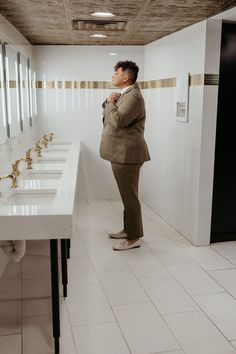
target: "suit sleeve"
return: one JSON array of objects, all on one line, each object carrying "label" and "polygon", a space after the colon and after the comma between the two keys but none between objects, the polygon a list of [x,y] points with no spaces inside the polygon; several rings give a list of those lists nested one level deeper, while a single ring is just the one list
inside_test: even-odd
[{"label": "suit sleeve", "polygon": [[140,115],[140,98],[134,95],[126,98],[118,107],[114,104],[112,102],[108,103],[106,107],[105,106],[106,117],[108,117],[109,123],[113,125],[116,129],[122,128],[127,126],[135,119]]}]

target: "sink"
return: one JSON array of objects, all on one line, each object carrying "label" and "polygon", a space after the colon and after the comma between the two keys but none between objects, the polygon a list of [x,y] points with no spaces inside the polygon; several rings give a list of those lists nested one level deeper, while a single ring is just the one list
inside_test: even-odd
[{"label": "sink", "polygon": [[28,172],[28,173],[24,178],[25,180],[38,179],[46,179],[44,180],[51,179],[60,179],[62,175],[62,171],[58,170],[59,171],[36,171],[32,170]]},{"label": "sink", "polygon": [[51,148],[47,148],[47,150],[44,150],[44,153],[52,153],[50,152],[57,153],[67,153],[71,150],[70,149],[59,147],[55,147]]},{"label": "sink", "polygon": [[51,147],[51,145],[56,146],[69,146],[72,144],[68,142],[51,142],[50,145]]},{"label": "sink", "polygon": [[66,161],[67,159],[66,157],[54,156],[49,156],[45,157],[42,157],[38,158],[38,160],[34,162],[38,164],[39,163],[49,163],[50,161],[50,165],[52,163],[58,163],[58,162],[62,163]]},{"label": "sink", "polygon": [[4,203],[6,205],[46,205],[53,202],[56,196],[56,192],[55,188],[50,190],[20,190],[15,190]]}]

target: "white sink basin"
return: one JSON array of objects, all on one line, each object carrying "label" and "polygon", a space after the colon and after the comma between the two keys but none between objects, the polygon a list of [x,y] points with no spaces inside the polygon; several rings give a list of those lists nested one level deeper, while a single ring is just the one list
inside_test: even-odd
[{"label": "white sink basin", "polygon": [[51,142],[50,145],[51,147],[51,145],[56,146],[69,146],[72,144],[68,142]]},{"label": "white sink basin", "polygon": [[47,148],[47,150],[45,149],[43,153],[45,154],[46,153],[68,153],[70,150],[66,148],[58,147],[53,147],[51,148]]},{"label": "white sink basin", "polygon": [[42,157],[38,158],[38,160],[34,162],[38,164],[39,163],[60,163],[58,162],[63,163],[68,159],[66,157],[62,157],[58,156],[57,157],[53,156],[49,156],[45,157]]},{"label": "white sink basin", "polygon": [[49,179],[51,180],[56,179],[60,179],[62,175],[62,171],[36,171],[32,170],[28,172],[28,173],[24,178],[25,180],[42,179],[48,180]]},{"label": "white sink basin", "polygon": [[50,189],[52,190],[24,190],[26,191],[20,190],[15,190],[4,203],[6,205],[26,205],[24,206],[31,205],[48,205],[48,204],[53,202],[56,196],[56,190]]}]

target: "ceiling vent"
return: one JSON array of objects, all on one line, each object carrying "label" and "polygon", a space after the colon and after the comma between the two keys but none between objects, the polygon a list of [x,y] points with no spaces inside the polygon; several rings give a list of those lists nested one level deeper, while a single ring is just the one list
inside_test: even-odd
[{"label": "ceiling vent", "polygon": [[73,20],[72,22],[72,26],[73,30],[88,31],[96,31],[100,30],[105,31],[124,31],[127,24],[128,23],[124,21],[108,20]]}]

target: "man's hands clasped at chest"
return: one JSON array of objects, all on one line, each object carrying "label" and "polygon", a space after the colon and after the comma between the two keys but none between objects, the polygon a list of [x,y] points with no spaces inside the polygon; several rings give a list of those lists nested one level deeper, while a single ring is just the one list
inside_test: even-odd
[{"label": "man's hands clasped at chest", "polygon": [[111,102],[115,104],[120,97],[121,95],[121,93],[116,92],[112,92],[114,93],[111,93],[107,99],[107,103]]}]

